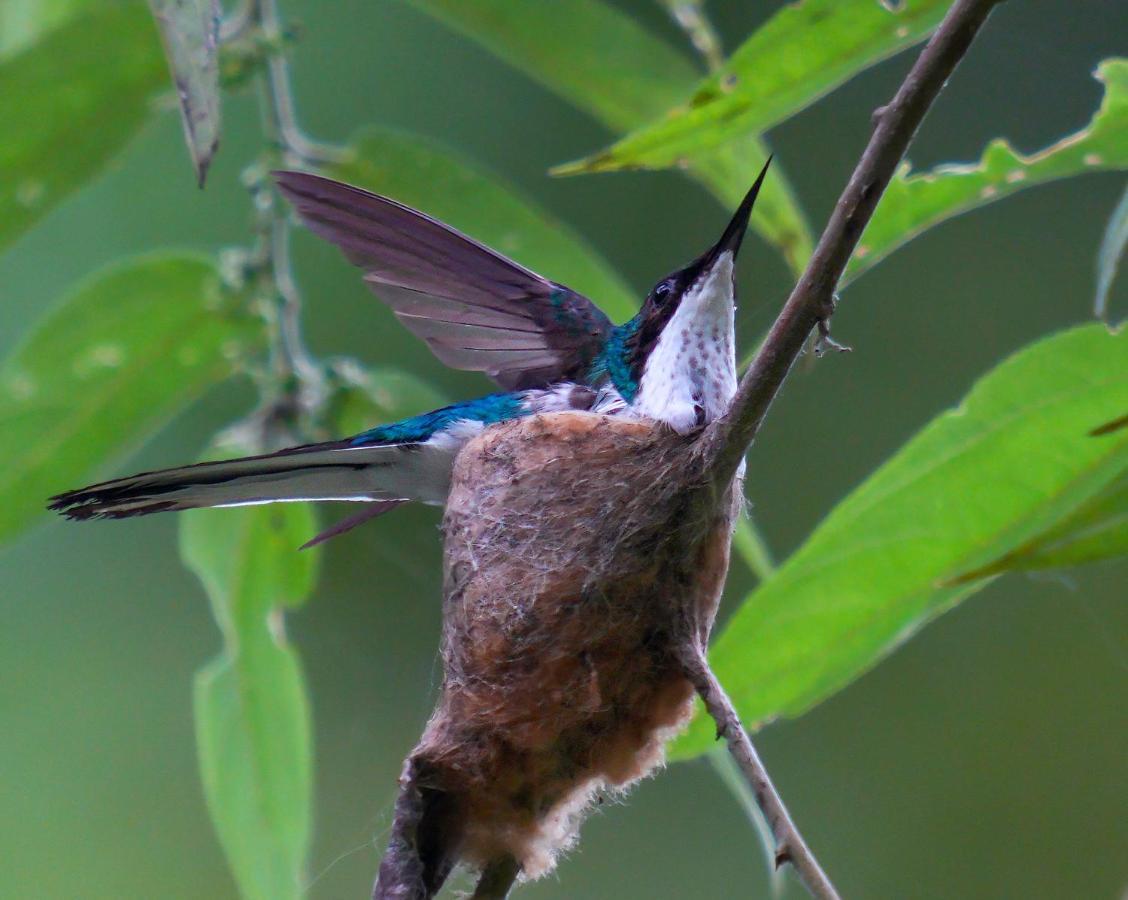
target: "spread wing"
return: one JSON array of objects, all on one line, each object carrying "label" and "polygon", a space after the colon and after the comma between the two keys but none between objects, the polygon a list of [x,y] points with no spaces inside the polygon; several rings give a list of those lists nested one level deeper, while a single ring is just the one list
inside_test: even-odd
[{"label": "spread wing", "polygon": [[284,171],[274,173],[280,190],[312,231],[340,247],[348,259],[365,270],[364,280],[408,328],[427,343],[439,359],[453,368],[485,372],[507,390],[524,389],[585,376],[612,326],[609,320],[590,300],[568,288],[545,279],[444,224],[395,201],[330,179],[305,173]]}]

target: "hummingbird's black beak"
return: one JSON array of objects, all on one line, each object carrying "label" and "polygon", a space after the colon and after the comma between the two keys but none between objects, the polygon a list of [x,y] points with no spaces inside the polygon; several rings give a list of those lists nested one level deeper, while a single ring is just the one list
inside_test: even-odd
[{"label": "hummingbird's black beak", "polygon": [[735,260],[748,226],[751,212],[772,160],[769,156],[761,172],[741,203],[719,241],[706,255],[706,264],[709,265],[727,251],[731,251]]}]

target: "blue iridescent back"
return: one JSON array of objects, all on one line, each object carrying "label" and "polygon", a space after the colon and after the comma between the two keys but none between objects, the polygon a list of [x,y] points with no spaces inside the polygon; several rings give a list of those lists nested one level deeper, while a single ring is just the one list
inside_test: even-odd
[{"label": "blue iridescent back", "polygon": [[423,442],[457,422],[464,420],[476,421],[487,425],[527,415],[531,412],[524,402],[524,391],[493,394],[467,401],[457,403],[410,418],[372,428],[354,437],[350,443],[354,446],[412,443]]}]

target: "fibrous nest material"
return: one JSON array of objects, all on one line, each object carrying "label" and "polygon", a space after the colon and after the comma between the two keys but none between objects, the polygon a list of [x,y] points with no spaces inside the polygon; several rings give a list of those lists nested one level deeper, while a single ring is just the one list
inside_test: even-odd
[{"label": "fibrous nest material", "polygon": [[480,867],[511,857],[527,879],[544,874],[574,839],[584,810],[599,791],[623,789],[661,763],[664,742],[688,720],[694,694],[678,663],[689,643],[706,643],[727,569],[736,490],[717,495],[701,478],[692,440],[647,422],[576,412],[531,417],[491,428],[466,446],[456,461],[443,527],[445,552],[443,682],[438,706],[404,768],[391,845],[382,865],[376,897],[432,897],[457,861]]}]

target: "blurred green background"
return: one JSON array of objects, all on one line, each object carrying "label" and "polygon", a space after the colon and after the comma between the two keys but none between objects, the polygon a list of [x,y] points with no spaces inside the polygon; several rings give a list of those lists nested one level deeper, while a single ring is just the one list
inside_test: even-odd
[{"label": "blurred green background", "polygon": [[[1121,562],[1065,578],[1005,578],[931,626],[873,671],[801,719],[774,724],[759,735],[760,748],[797,820],[847,898],[1113,898],[1128,888],[1128,568]],[[236,892],[206,814],[197,774],[190,705],[191,676],[220,642],[201,589],[179,562],[172,516],[90,526],[48,522],[0,552],[0,896],[15,898],[234,898]],[[1095,249],[1124,177],[1099,175],[1038,188],[940,227],[892,257],[845,292],[835,334],[854,348],[792,378],[751,455],[748,486],[759,522],[779,558],[795,547],[832,504],[1003,355],[1090,314]],[[489,55],[401,2],[304,2],[282,4],[303,25],[292,68],[301,121],[314,136],[341,141],[365,123],[390,124],[435,137],[504,176],[584,234],[641,292],[710,243],[728,216],[699,187],[670,172],[549,180],[546,168],[605,145],[611,134]],[[387,835],[399,766],[429,713],[437,683],[440,565],[437,510],[406,508],[331,543],[317,596],[290,621],[311,684],[316,727],[317,818],[310,897],[366,897]],[[120,255],[167,246],[214,249],[246,240],[249,210],[237,174],[259,147],[257,106],[249,94],[226,102],[224,143],[204,193],[194,187],[174,112],[158,118],[92,187],[73,197],[0,259],[0,352],[7,351],[72,282]],[[915,165],[976,158],[987,139],[1002,134],[1031,151],[1086,123],[1101,94],[1090,72],[1100,59],[1126,49],[1128,9],[1120,0],[1004,3],[932,112],[910,154]],[[520,889],[528,898],[759,897],[770,893],[755,833],[705,762],[674,766],[591,818],[580,844],[551,879]],[[447,370],[399,330],[334,250],[303,234],[295,242],[309,340],[316,353],[403,365],[458,398],[486,390],[485,380]],[[870,111],[891,95],[909,63],[906,54],[869,71],[769,135],[817,230],[870,134]],[[246,385],[215,391],[122,466],[122,472],[194,459],[213,431],[245,412],[254,394]],[[740,327],[746,343],[767,324],[790,286],[783,264],[755,242],[742,257]],[[780,4],[716,3],[710,9],[730,49]],[[684,40],[653,1],[617,4],[681,46]],[[739,597],[751,582],[737,563],[729,593]],[[1114,315],[1128,311],[1124,280],[1112,297]]]}]

